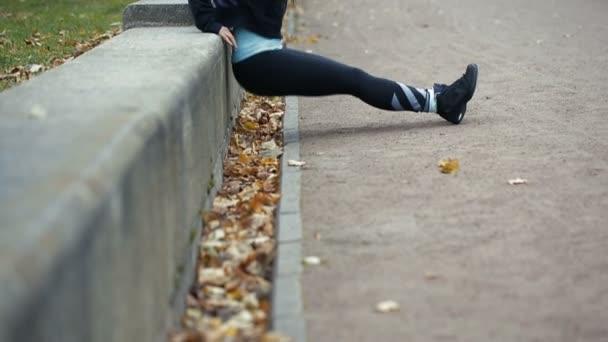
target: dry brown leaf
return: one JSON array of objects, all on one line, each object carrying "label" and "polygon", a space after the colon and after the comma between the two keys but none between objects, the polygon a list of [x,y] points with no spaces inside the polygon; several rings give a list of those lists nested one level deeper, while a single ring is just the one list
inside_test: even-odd
[{"label": "dry brown leaf", "polygon": [[246,154],[247,153],[241,152],[238,159],[241,164],[247,165],[251,162],[251,158]]},{"label": "dry brown leaf", "polygon": [[441,173],[448,174],[453,174],[458,172],[460,168],[459,161],[458,159],[446,159],[444,160],[440,160],[438,163],[439,168]]},{"label": "dry brown leaf", "polygon": [[203,334],[194,330],[186,330],[188,331],[183,331],[172,335],[170,338],[170,342],[206,342],[204,337]]},{"label": "dry brown leaf", "polygon": [[243,122],[243,126],[246,130],[251,131],[255,131],[259,129],[260,127],[260,125],[256,122],[252,121],[248,121],[244,123]]},{"label": "dry brown leaf", "polygon": [[256,97],[248,94],[239,115],[237,129],[231,138],[224,166],[224,183],[213,203],[213,210],[204,214],[204,228],[198,265],[197,292],[188,302],[190,306],[194,306],[203,314],[199,319],[184,315],[182,321],[184,329],[197,329],[206,339],[219,341],[227,339],[261,341],[269,322],[271,285],[266,278],[271,272],[276,249],[274,214],[279,202],[279,159],[275,156],[264,155],[270,151],[281,150],[282,136],[280,120],[284,105],[281,98]]}]

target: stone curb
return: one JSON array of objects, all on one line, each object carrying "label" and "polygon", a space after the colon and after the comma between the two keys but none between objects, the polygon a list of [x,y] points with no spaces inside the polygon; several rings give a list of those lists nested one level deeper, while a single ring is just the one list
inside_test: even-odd
[{"label": "stone curb", "polygon": [[284,153],[282,159],[281,192],[282,196],[279,208],[277,227],[278,240],[276,261],[274,267],[273,279],[272,312],[272,329],[293,338],[299,342],[306,342],[306,326],[303,311],[302,291],[300,279],[302,272],[302,225],[300,207],[301,170],[288,166],[288,160],[299,160],[300,154],[299,148],[298,101],[296,97],[286,97],[286,109],[284,119]]}]

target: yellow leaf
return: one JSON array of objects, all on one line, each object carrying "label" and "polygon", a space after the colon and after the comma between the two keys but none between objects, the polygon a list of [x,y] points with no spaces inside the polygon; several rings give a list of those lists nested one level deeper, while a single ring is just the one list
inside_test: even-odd
[{"label": "yellow leaf", "polygon": [[307,37],[306,42],[306,43],[310,45],[318,43],[319,39],[319,35],[311,35]]},{"label": "yellow leaf", "polygon": [[258,130],[259,128],[259,124],[256,122],[252,121],[248,121],[244,123],[243,126],[246,130],[253,131]]},{"label": "yellow leaf", "polygon": [[238,159],[241,164],[247,165],[251,162],[251,158],[246,154],[242,152],[239,155],[239,159]]},{"label": "yellow leaf", "polygon": [[458,172],[459,170],[459,160],[457,159],[448,159],[444,160],[440,160],[438,164],[441,173],[448,174],[453,174]]},{"label": "yellow leaf", "polygon": [[239,336],[239,332],[238,328],[233,326],[229,326],[226,330],[224,335],[226,338],[233,339]]}]

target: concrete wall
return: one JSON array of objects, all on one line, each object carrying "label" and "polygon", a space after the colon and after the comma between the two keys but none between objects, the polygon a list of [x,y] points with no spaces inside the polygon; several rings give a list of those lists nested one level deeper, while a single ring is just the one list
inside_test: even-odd
[{"label": "concrete wall", "polygon": [[[176,319],[170,307],[181,301],[189,280],[183,273],[194,259],[192,246],[200,232],[200,214],[212,185],[220,183],[222,150],[234,115],[240,103],[241,91],[231,76],[228,53],[217,36],[204,34],[191,27],[134,28],[73,61],[0,94],[0,341],[152,341],[165,339],[166,328]],[[216,180],[211,182],[214,169]]]},{"label": "concrete wall", "polygon": [[125,29],[129,29],[135,27],[177,26],[187,26],[194,25],[194,21],[188,5],[187,0],[141,0],[128,5],[123,14],[123,25]]}]

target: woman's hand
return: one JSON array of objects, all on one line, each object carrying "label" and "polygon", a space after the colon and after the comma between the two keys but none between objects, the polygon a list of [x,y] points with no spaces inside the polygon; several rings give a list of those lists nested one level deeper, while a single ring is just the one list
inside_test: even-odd
[{"label": "woman's hand", "polygon": [[220,37],[230,45],[234,47],[234,48],[238,48],[236,40],[234,36],[230,30],[227,27],[223,26],[222,27],[218,33]]}]

